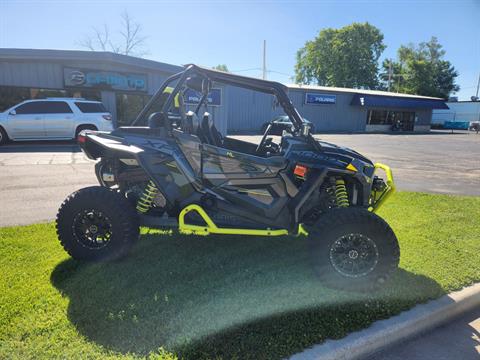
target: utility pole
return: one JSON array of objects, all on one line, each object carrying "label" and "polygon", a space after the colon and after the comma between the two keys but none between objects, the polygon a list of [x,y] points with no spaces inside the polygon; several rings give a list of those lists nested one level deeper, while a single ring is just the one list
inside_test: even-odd
[{"label": "utility pole", "polygon": [[392,66],[392,61],[390,58],[389,62],[388,77],[388,92],[390,92],[391,88],[392,75],[393,71]]},{"label": "utility pole", "polygon": [[480,72],[479,75],[477,86],[476,93],[476,97],[477,99],[479,95],[480,81]]},{"label": "utility pole", "polygon": [[262,67],[263,72],[262,79],[266,80],[266,72],[267,74],[266,65],[266,40],[264,40],[263,43],[263,69]]}]

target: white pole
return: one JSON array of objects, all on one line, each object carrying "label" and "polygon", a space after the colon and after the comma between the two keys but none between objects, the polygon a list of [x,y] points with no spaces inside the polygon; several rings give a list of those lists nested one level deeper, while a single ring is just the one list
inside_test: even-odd
[{"label": "white pole", "polygon": [[480,74],[479,72],[478,84],[477,82],[476,96],[478,99],[480,84]]},{"label": "white pole", "polygon": [[264,40],[263,43],[263,73],[262,77],[265,81],[266,77],[266,40]]}]

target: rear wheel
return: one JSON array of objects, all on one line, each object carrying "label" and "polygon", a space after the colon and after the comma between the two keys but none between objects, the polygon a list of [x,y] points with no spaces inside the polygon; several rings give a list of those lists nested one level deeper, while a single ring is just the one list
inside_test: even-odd
[{"label": "rear wheel", "polygon": [[80,132],[84,130],[94,130],[94,131],[98,130],[96,126],[92,125],[81,125],[77,127],[75,134],[75,139],[77,139]]},{"label": "rear wheel", "polygon": [[0,145],[3,145],[7,143],[9,139],[8,140],[8,136],[5,130],[1,127],[0,128]]},{"label": "rear wheel", "polygon": [[398,266],[400,253],[398,242],[394,233],[387,223],[375,214],[364,209],[348,208],[341,208],[331,210],[323,215],[313,224],[307,227],[312,248],[314,265],[319,277],[326,285],[337,288],[356,290],[367,290],[381,286]]},{"label": "rear wheel", "polygon": [[56,225],[58,237],[63,247],[73,258],[81,260],[110,260],[122,257],[127,254],[132,244],[138,239],[139,231],[137,212],[124,196],[113,190],[103,187],[95,186],[79,190],[70,195],[62,204],[57,215]]}]

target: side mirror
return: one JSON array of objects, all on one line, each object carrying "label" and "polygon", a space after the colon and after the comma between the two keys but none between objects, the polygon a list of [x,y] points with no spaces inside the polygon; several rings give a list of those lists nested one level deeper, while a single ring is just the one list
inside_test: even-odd
[{"label": "side mirror", "polygon": [[9,113],[9,115],[16,115],[16,111],[15,110],[11,110]]}]

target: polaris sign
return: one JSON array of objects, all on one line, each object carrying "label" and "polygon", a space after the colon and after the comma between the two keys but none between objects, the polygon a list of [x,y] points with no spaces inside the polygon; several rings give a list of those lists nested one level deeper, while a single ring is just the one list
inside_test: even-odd
[{"label": "polaris sign", "polygon": [[143,74],[129,74],[107,71],[83,70],[68,68],[64,68],[64,83],[66,87],[79,87],[96,88],[114,90],[139,91],[147,91],[147,77]]},{"label": "polaris sign", "polygon": [[[201,99],[202,95],[201,93],[191,89],[187,89],[184,93],[184,97],[185,103],[191,105],[195,105],[199,103]],[[207,101],[209,106],[220,106],[221,104],[221,89],[219,88],[212,88],[207,97]]]},{"label": "polaris sign", "polygon": [[305,104],[311,104],[315,105],[322,104],[335,104],[336,102],[336,95],[327,94],[311,93],[306,93],[305,102]]}]

